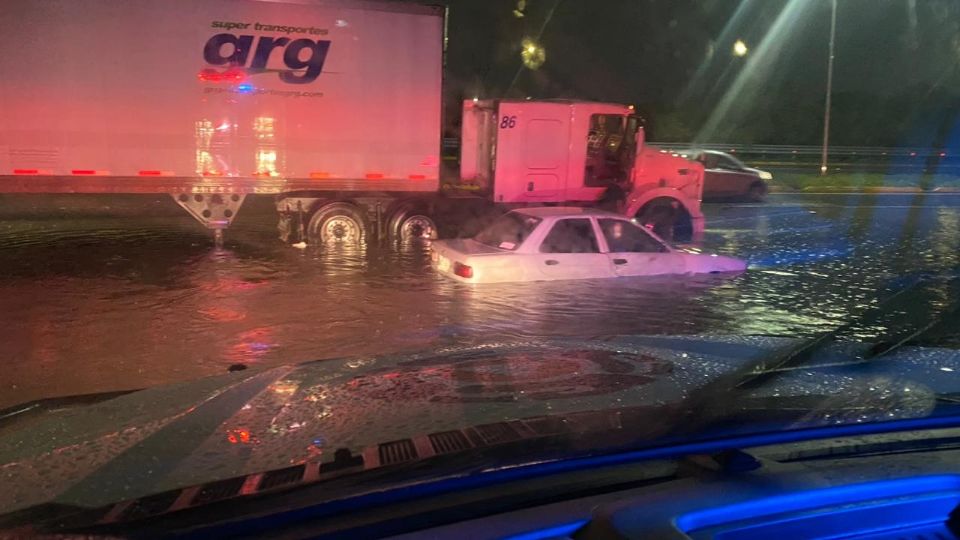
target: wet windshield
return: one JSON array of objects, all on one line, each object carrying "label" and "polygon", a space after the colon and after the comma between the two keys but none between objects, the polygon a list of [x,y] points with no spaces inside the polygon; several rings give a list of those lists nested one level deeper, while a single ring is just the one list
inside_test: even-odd
[{"label": "wet windshield", "polygon": [[[790,0],[687,2],[668,0],[385,1],[137,0],[3,0],[12,24],[0,32],[0,489],[0,515],[50,502],[92,508],[269,471],[315,480],[333,466],[346,490],[381,486],[350,480],[386,463],[412,465],[432,474],[431,457],[456,454],[476,473],[508,466],[756,431],[928,417],[959,393],[960,121],[957,112],[960,2]],[[561,433],[566,445],[530,444],[495,459],[481,447]],[[641,409],[643,422],[581,419]],[[253,494],[254,480],[241,480],[229,497]]]},{"label": "wet windshield", "polygon": [[734,169],[744,169],[748,167],[741,161],[735,157],[731,155],[727,155],[721,158],[719,162],[722,167]]}]

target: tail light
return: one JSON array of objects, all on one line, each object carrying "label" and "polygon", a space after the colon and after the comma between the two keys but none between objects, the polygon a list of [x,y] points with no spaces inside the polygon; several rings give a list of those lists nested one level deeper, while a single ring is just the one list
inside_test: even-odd
[{"label": "tail light", "polygon": [[463,263],[456,262],[454,266],[454,274],[461,277],[466,278],[473,278],[473,268],[470,266],[462,264]]}]

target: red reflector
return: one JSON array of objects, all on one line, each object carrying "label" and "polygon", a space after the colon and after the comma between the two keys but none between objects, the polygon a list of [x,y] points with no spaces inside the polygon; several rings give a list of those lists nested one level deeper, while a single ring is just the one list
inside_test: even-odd
[{"label": "red reflector", "polygon": [[320,172],[310,172],[309,176],[311,177],[309,178],[328,178],[330,177],[330,173],[326,172],[318,171]]},{"label": "red reflector", "polygon": [[223,176],[223,173],[219,172],[211,171],[205,171],[201,174],[204,176]]},{"label": "red reflector", "polygon": [[38,174],[40,170],[34,169],[14,169],[12,174],[23,174],[27,175]]},{"label": "red reflector", "polygon": [[74,175],[94,175],[98,172],[94,170],[73,170],[70,172]]},{"label": "red reflector", "polygon": [[473,271],[472,267],[458,262],[454,263],[454,273],[459,276],[465,278],[473,278]]},{"label": "red reflector", "polygon": [[156,170],[141,170],[138,174],[142,176],[158,176],[162,175],[162,171]]},{"label": "red reflector", "polygon": [[213,69],[207,68],[198,73],[198,79],[207,82],[240,82],[245,78],[245,74],[242,70],[236,69],[229,69],[223,72],[219,72]]},{"label": "red reflector", "polygon": [[410,176],[409,174],[409,179],[414,180],[421,180],[426,179],[426,176],[421,174],[411,174]]},{"label": "red reflector", "polygon": [[365,176],[366,179],[382,179],[384,178],[384,174],[382,173],[367,173]]}]

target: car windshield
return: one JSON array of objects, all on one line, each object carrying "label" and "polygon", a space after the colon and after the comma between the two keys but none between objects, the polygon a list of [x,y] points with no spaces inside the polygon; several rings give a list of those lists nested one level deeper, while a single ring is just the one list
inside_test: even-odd
[{"label": "car windshield", "polygon": [[517,212],[510,212],[498,218],[490,225],[474,237],[475,240],[485,245],[511,251],[518,249],[539,224],[542,219]]},{"label": "car windshield", "polygon": [[[0,538],[11,519],[60,517],[78,508],[130,520],[230,498],[258,500],[260,493],[335,478],[324,498],[379,492],[457,474],[474,478],[529,465],[726,438],[736,433],[782,432],[941,417],[960,390],[960,0],[567,1],[557,0],[4,0],[0,55]],[[67,533],[54,525],[29,531]]]},{"label": "car windshield", "polygon": [[748,167],[745,164],[734,156],[728,154],[721,156],[719,161],[721,166],[736,169],[744,169]]}]

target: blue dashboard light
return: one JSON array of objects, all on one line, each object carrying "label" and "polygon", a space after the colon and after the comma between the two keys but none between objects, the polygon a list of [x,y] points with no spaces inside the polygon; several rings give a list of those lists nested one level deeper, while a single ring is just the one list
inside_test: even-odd
[{"label": "blue dashboard light", "polygon": [[[881,519],[876,514],[885,513],[896,518],[898,525],[904,527],[927,523],[945,522],[960,497],[960,476],[951,474],[900,478],[823,488],[765,497],[713,508],[697,510],[678,517],[675,522],[679,529],[688,534],[713,527],[726,526],[739,522],[745,532],[748,527],[744,523],[749,522],[755,531],[760,531],[764,525],[784,527],[789,520],[803,521],[809,533],[818,525],[848,528],[870,525],[877,526]],[[829,523],[831,514],[839,517],[840,524]],[[848,536],[824,533],[815,537],[831,537]],[[935,498],[946,500],[947,504],[936,504]],[[749,538],[745,534],[734,537]],[[911,499],[918,503],[910,506]]]},{"label": "blue dashboard light", "polygon": [[237,85],[236,90],[242,93],[249,93],[253,91],[254,89],[253,85],[252,85],[248,83],[244,83]]},{"label": "blue dashboard light", "polygon": [[571,535],[586,524],[589,520],[583,519],[546,528],[506,537],[504,540],[547,540]]}]

